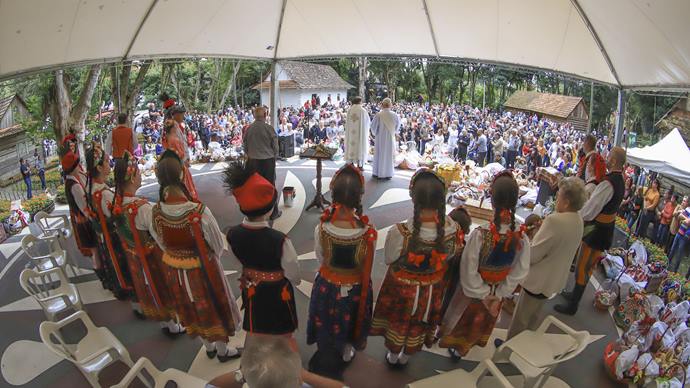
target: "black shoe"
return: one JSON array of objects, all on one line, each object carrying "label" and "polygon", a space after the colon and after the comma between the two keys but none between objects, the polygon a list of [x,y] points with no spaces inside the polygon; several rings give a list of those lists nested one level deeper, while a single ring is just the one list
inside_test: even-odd
[{"label": "black shoe", "polygon": [[453,348],[448,348],[447,350],[451,358],[454,362],[458,362],[458,361],[462,360],[462,356]]},{"label": "black shoe", "polygon": [[277,219],[281,217],[282,215],[282,211],[279,210],[271,214],[270,219],[272,221]]},{"label": "black shoe", "polygon": [[494,340],[494,344],[496,349],[498,349],[505,341],[501,339],[498,339],[498,338]]},{"label": "black shoe", "polygon": [[572,300],[572,296],[573,296],[572,292],[564,290],[559,294],[567,301],[568,301]]},{"label": "black shoe", "polygon": [[241,349],[237,349],[237,353],[232,355],[224,355],[226,356],[217,355],[217,360],[218,358],[219,362],[224,363],[232,359],[236,359],[241,357],[242,354]]},{"label": "black shoe", "polygon": [[141,312],[136,310],[132,310],[135,317],[140,320],[145,320],[146,318],[146,316]]},{"label": "black shoe", "polygon": [[212,359],[216,357],[217,353],[218,352],[214,349],[213,351],[206,351],[206,354],[209,359]]},{"label": "black shoe", "polygon": [[567,302],[566,304],[561,304],[554,306],[554,310],[562,314],[569,315],[573,315],[577,312],[579,304],[585,289],[585,286],[579,285],[576,284],[571,294],[571,298]]},{"label": "black shoe", "polygon": [[[169,331],[171,330],[167,327],[162,327],[161,330],[164,335],[171,339],[174,339],[180,337],[181,335],[186,333],[186,331],[174,332],[176,333]],[[214,357],[209,357],[212,358]]]}]

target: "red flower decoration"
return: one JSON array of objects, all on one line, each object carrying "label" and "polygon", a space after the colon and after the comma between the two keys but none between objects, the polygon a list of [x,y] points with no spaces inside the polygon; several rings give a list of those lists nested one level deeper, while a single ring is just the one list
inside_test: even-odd
[{"label": "red flower decoration", "polygon": [[417,267],[421,265],[425,258],[425,255],[419,255],[412,252],[408,253],[408,262]]}]

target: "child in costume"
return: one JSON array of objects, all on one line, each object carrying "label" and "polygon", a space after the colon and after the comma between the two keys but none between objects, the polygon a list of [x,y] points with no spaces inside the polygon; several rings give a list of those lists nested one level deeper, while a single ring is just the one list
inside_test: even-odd
[{"label": "child in costume", "polygon": [[445,214],[445,198],[446,188],[443,179],[430,169],[421,168],[412,178],[410,184],[410,194],[414,207],[414,217],[390,230],[385,243],[385,261],[389,266],[377,300],[370,335],[384,337],[387,350],[386,361],[392,366],[398,365],[403,366],[407,364],[409,356],[421,350],[423,345],[430,347],[434,341],[440,320],[448,259],[455,255],[460,246],[461,231],[458,225]]},{"label": "child in costume", "polygon": [[457,223],[462,232],[461,246],[456,250],[457,254],[450,258],[448,264],[448,269],[446,273],[446,280],[445,293],[443,301],[441,316],[445,316],[447,310],[451,300],[454,295],[459,283],[460,263],[465,241],[465,236],[469,234],[472,223],[472,219],[468,212],[464,206],[458,206],[451,211],[448,215],[451,219]]},{"label": "child in costume", "polygon": [[233,163],[225,170],[225,184],[235,198],[242,213],[246,216],[242,223],[231,228],[226,235],[230,248],[230,260],[241,267],[242,306],[245,311],[244,316],[243,329],[251,334],[262,334],[291,336],[298,326],[293,286],[300,284],[300,275],[296,252],[289,238],[283,233],[271,228],[268,222],[278,192],[271,183],[253,170],[240,163]]},{"label": "child in costume", "polygon": [[152,205],[144,198],[136,197],[136,191],[141,187],[142,177],[138,165],[137,159],[126,150],[121,158],[116,160],[114,169],[115,191],[114,203],[112,211],[115,228],[124,251],[135,295],[140,304],[143,315],[147,318],[160,321],[164,333],[172,335],[184,333],[184,327],[177,322],[172,298],[166,286],[162,268],[162,252],[149,233],[152,219]]},{"label": "child in costume", "polygon": [[[174,151],[183,162],[184,168],[184,172],[183,181],[187,191],[190,195],[193,201],[198,202],[198,195],[189,167],[189,156],[186,145],[185,140],[182,136],[179,128],[179,124],[173,119],[166,119],[164,123],[165,142],[166,140],[165,148]],[[183,114],[184,110],[176,105],[171,108],[173,113],[173,118]]]},{"label": "child in costume", "polygon": [[480,227],[471,232],[462,255],[460,270],[462,293],[457,292],[450,304],[453,312],[449,311],[444,320],[443,333],[447,333],[441,339],[439,346],[448,348],[452,357],[459,358],[467,354],[474,345],[485,346],[494,327],[504,298],[511,296],[519,283],[527,276],[530,264],[529,239],[515,224],[515,213],[519,192],[519,188],[510,171],[504,171],[495,177],[491,186],[491,199],[494,210],[494,219],[488,228]]},{"label": "child in costume", "polygon": [[377,235],[375,229],[361,213],[361,201],[364,191],[364,179],[360,170],[352,164],[345,164],[333,177],[330,184],[333,201],[332,206],[324,212],[314,232],[315,254],[321,265],[312,289],[309,310],[309,320],[307,330],[307,344],[317,343],[318,349],[334,349],[341,354],[344,362],[350,362],[355,354],[355,349],[362,350],[366,347],[366,340],[371,323],[373,295],[370,277]]},{"label": "child in costume", "polygon": [[183,163],[175,152],[166,150],[161,156],[157,166],[156,174],[160,188],[160,202],[154,205],[152,211],[152,221],[149,231],[163,251],[163,268],[167,286],[172,296],[175,312],[191,337],[201,337],[209,358],[217,357],[221,363],[240,356],[240,352],[233,347],[228,346],[228,336],[234,336],[240,315],[219,258],[227,248],[223,236],[211,211],[202,204],[192,201],[182,180],[184,167]]},{"label": "child in costume", "polygon": [[[122,300],[131,297],[131,281],[119,240],[117,235],[111,232],[112,228],[111,209],[115,193],[104,183],[111,171],[108,155],[102,149],[101,144],[95,143],[86,151],[87,176],[86,195],[87,201],[92,217],[92,225],[98,237],[100,253],[103,262],[105,286],[112,291],[117,298]],[[136,314],[141,312],[137,302],[133,300],[132,307]]]},{"label": "child in costume", "polygon": [[81,253],[92,258],[94,271],[103,283],[105,280],[105,272],[103,268],[102,259],[99,254],[97,237],[92,226],[91,221],[92,214],[88,206],[86,194],[86,176],[81,166],[78,154],[72,150],[70,146],[72,135],[67,137],[63,141],[63,154],[61,160],[62,169],[65,176],[65,194],[69,208],[70,216],[70,220],[77,245]]}]

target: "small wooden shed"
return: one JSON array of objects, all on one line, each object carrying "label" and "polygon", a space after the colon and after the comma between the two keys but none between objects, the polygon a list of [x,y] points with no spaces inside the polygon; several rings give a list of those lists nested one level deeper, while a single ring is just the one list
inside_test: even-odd
[{"label": "small wooden shed", "polygon": [[18,94],[0,98],[0,180],[19,173],[19,166],[18,162],[20,158],[32,157],[34,152],[35,146],[27,136],[20,123],[21,118],[29,116],[29,112],[25,103]]},{"label": "small wooden shed", "polygon": [[517,91],[508,98],[504,105],[507,110],[511,111],[533,113],[554,121],[571,123],[576,130],[586,131],[589,126],[588,110],[582,97],[578,97],[536,92],[537,91]]}]

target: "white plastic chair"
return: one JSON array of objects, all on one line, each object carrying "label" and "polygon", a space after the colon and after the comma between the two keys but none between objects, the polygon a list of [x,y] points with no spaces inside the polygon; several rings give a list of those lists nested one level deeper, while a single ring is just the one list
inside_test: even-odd
[{"label": "white plastic chair", "polygon": [[[40,211],[34,215],[34,223],[38,226],[42,233],[41,237],[56,236],[64,240],[68,239],[72,234],[72,230],[71,225],[66,215],[51,215],[43,211]],[[60,220],[60,223],[51,226],[54,220]]]},{"label": "white plastic chair", "polygon": [[148,358],[141,357],[132,368],[118,384],[111,386],[111,388],[127,388],[138,378],[148,386],[150,386],[144,378],[142,371],[146,371],[153,379],[153,388],[164,388],[168,382],[174,382],[178,387],[191,388],[202,388],[206,387],[206,381],[179,370],[175,369],[168,369],[162,372],[156,368]]},{"label": "white plastic chair", "polygon": [[[79,311],[58,322],[42,322],[39,328],[41,339],[46,346],[57,355],[75,364],[93,387],[100,387],[98,379],[99,373],[108,366],[117,361],[121,361],[131,368],[134,364],[127,350],[113,334],[106,327],[97,327],[84,311]],[[60,332],[62,328],[80,320],[86,328],[88,334],[76,343],[65,343]]]},{"label": "white plastic chair", "polygon": [[[469,372],[462,369],[457,369],[411,383],[406,386],[408,388],[435,388],[458,387],[465,387],[469,388],[474,387],[494,387],[514,388],[514,387],[491,360],[487,359],[480,362],[473,370]],[[484,380],[488,372],[491,376],[490,381]]]},{"label": "white plastic chair", "polygon": [[[524,387],[541,387],[545,385],[558,364],[572,359],[581,353],[588,345],[590,341],[590,333],[586,331],[576,331],[551,315],[546,317],[542,323],[536,331],[526,330],[502,344],[494,356],[492,361],[507,360],[516,367],[525,378]],[[555,326],[568,336],[555,337],[546,333],[551,326]]]},{"label": "white plastic chair", "polygon": [[[29,256],[31,266],[39,271],[43,271],[59,267],[64,270],[66,265],[66,252],[61,246],[57,237],[53,236],[40,238],[30,234],[23,237],[21,243],[23,251]],[[41,254],[41,245],[47,245],[48,254]]]},{"label": "white plastic chair", "polygon": [[20,277],[20,284],[23,289],[39,303],[49,321],[56,321],[56,317],[61,313],[69,311],[77,311],[83,309],[81,298],[76,286],[70,283],[61,268],[57,267],[46,271],[36,271],[32,269],[26,269],[21,272]]}]

